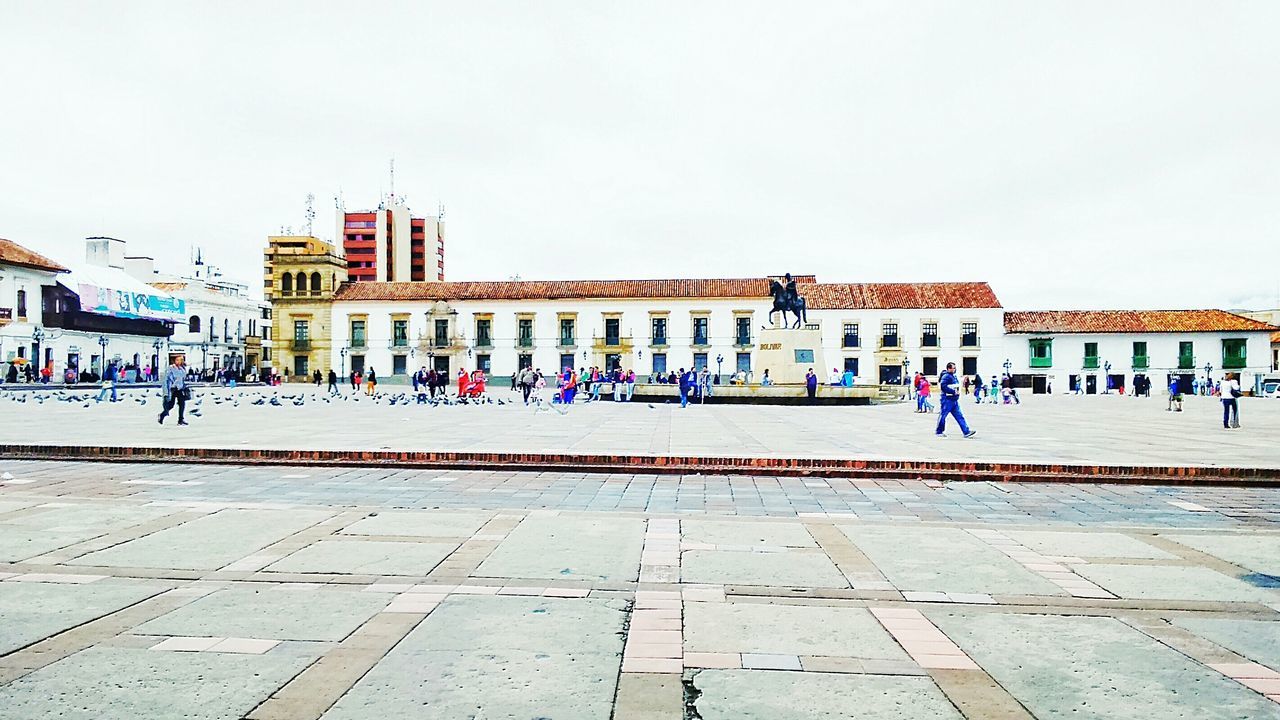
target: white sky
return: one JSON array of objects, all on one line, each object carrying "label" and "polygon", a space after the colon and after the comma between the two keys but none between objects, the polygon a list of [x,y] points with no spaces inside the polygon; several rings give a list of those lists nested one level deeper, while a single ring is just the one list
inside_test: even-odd
[{"label": "white sky", "polygon": [[1280,61],[1279,2],[1008,2],[886,3],[358,3],[339,10],[336,3],[34,2],[0,4],[0,235],[64,259],[80,260],[85,235],[113,235],[172,271],[200,244],[208,259],[260,292],[262,246],[281,226],[302,226],[306,193],[317,195],[317,235],[333,237],[333,197],[342,189],[349,208],[372,207],[388,189],[387,160],[396,157],[396,189],[419,215],[447,205],[447,279],[725,277],[811,272],[824,281],[988,280],[1008,308],[1273,307],[1280,303]]}]

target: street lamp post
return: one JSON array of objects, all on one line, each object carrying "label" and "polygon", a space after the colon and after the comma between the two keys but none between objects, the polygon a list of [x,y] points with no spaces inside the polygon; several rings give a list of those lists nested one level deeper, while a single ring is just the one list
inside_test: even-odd
[{"label": "street lamp post", "polygon": [[346,347],[342,347],[340,350],[340,374],[344,376],[346,375],[345,370],[345,358],[348,351]]},{"label": "street lamp post", "polygon": [[31,361],[36,368],[41,367],[40,351],[42,347],[42,342],[45,336],[44,331],[42,327],[34,327],[32,334],[33,344]]},{"label": "street lamp post", "polygon": [[200,347],[202,354],[201,373],[203,374],[207,366],[207,360],[208,342],[201,342]]},{"label": "street lamp post", "polygon": [[1205,367],[1206,379],[1204,387],[1206,396],[1212,393],[1210,389],[1212,385],[1211,375],[1213,367],[1210,363],[1206,363]]},{"label": "street lamp post", "polygon": [[716,382],[719,383],[722,372],[723,355],[718,353],[716,359],[717,365],[717,373]]},{"label": "street lamp post", "polygon": [[903,368],[902,379],[902,385],[908,385],[909,369],[910,364],[909,359],[904,358],[902,364]]},{"label": "street lamp post", "polygon": [[98,337],[97,342],[101,348],[101,375],[105,376],[107,365],[107,348],[110,340],[103,334]]},{"label": "street lamp post", "polygon": [[1112,367],[1111,362],[1107,361],[1103,365],[1104,373],[1105,393],[1110,395],[1111,385],[1111,376],[1110,371]]}]

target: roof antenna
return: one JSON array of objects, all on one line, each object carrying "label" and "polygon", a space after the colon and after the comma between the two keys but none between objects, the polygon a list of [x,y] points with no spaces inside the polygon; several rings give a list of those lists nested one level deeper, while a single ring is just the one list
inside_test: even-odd
[{"label": "roof antenna", "polygon": [[390,195],[393,202],[395,197],[394,184],[394,156],[390,160],[390,169],[389,173],[390,181]]},{"label": "roof antenna", "polygon": [[306,200],[306,206],[305,219],[306,217],[305,234],[310,237],[312,234],[313,221],[315,217],[314,204],[315,197],[313,193],[308,193]]}]

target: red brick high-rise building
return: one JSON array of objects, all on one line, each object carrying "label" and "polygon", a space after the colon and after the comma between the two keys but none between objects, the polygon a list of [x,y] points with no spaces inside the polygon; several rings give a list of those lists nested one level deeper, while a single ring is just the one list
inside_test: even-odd
[{"label": "red brick high-rise building", "polygon": [[349,281],[427,282],[444,280],[444,224],[441,216],[413,217],[403,199],[392,196],[375,210],[350,213],[340,206],[337,211],[337,242],[348,262]]}]

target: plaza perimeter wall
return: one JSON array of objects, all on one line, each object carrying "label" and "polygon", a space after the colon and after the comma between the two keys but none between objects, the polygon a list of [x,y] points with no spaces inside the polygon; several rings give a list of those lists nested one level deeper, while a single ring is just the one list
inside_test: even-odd
[{"label": "plaza perimeter wall", "polygon": [[403,451],[280,450],[236,448],[174,448],[0,444],[0,460],[66,460],[112,462],[152,462],[298,466],[374,467],[493,471],[582,472],[618,474],[696,475],[751,475],[861,479],[869,481],[885,479],[943,482],[952,481],[1094,483],[1169,485],[1280,487],[1280,467],[1222,467],[1093,465],[764,457],[624,455],[553,453],[519,453]]}]

